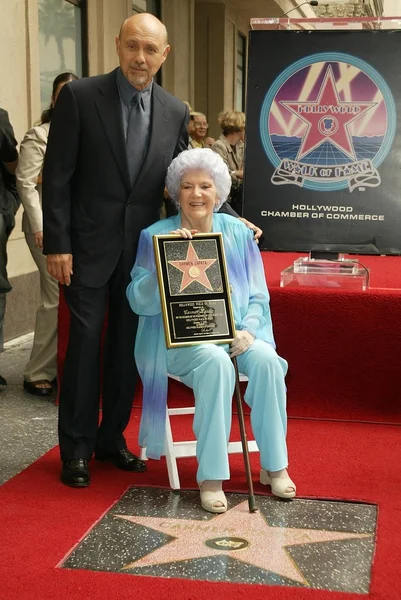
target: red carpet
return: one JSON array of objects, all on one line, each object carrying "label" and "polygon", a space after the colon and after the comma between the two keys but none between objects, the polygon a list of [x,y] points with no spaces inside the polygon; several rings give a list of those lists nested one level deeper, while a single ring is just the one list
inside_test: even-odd
[{"label": "red carpet", "polygon": [[[59,470],[58,450],[54,449],[19,475],[0,488],[1,517],[0,532],[1,545],[0,554],[1,598],[8,600],[117,600],[131,598],[146,600],[204,600],[217,597],[221,600],[241,599],[266,600],[353,600],[354,594],[289,588],[201,582],[143,577],[121,574],[60,569],[55,567],[87,531],[122,494],[132,484],[167,486],[167,475],[164,461],[150,461],[148,474],[134,475],[118,471],[112,465],[92,464],[92,486],[82,490],[69,489],[58,482]],[[291,420],[289,427],[289,447],[291,459],[291,473],[297,483],[299,496],[368,501],[379,505],[377,546],[374,560],[371,591],[366,597],[370,600],[399,600],[401,596],[400,561],[401,551],[401,528],[400,427],[392,426]],[[244,490],[242,460],[239,455],[231,455],[232,479],[226,489],[234,491]],[[188,487],[195,487],[195,459],[183,459],[180,464],[181,482]],[[128,432],[129,444],[135,450],[139,410],[135,410]],[[258,466],[256,454],[252,456],[255,480]],[[256,493],[264,492],[260,485],[256,484]]]}]

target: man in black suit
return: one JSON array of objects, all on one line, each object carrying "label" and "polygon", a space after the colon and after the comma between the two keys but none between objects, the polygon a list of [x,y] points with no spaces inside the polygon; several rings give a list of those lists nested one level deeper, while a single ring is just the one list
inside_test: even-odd
[{"label": "man in black suit", "polygon": [[[59,96],[52,119],[43,175],[44,249],[47,255],[49,272],[65,286],[65,297],[71,313],[70,335],[60,393],[59,422],[59,441],[63,467],[61,477],[62,482],[73,487],[86,487],[90,480],[88,462],[95,451],[95,459],[111,461],[121,469],[137,472],[146,470],[146,465],[127,449],[123,433],[129,421],[136,380],[136,370],[133,352],[138,318],[130,309],[125,293],[135,259],[140,231],[159,219],[167,168],[175,156],[188,146],[188,110],[185,104],[159,87],[153,79],[169,53],[165,26],[151,14],[138,14],[125,21],[115,42],[121,67],[108,74],[66,83]],[[101,371],[100,348],[102,325],[108,310],[108,323],[103,352],[102,421],[98,428]]]},{"label": "man in black suit", "polygon": [[[15,214],[19,205],[19,201],[16,189],[15,178],[14,174],[18,159],[17,142],[15,138],[13,128],[9,120],[8,114],[4,109],[0,109],[0,353],[3,349],[3,326],[6,304],[6,294],[12,289],[7,277],[7,253],[6,248],[8,239],[14,227],[15,221]],[[6,380],[0,374],[0,386],[6,385]]]}]

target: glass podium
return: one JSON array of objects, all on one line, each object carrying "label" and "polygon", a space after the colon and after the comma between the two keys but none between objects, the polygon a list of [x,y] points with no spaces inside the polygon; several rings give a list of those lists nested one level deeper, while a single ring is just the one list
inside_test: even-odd
[{"label": "glass podium", "polygon": [[365,267],[357,260],[347,258],[342,254],[318,253],[311,252],[308,257],[301,257],[295,260],[293,264],[282,271],[280,275],[280,287],[318,287],[333,288],[354,291],[366,291],[369,287],[369,269]]}]

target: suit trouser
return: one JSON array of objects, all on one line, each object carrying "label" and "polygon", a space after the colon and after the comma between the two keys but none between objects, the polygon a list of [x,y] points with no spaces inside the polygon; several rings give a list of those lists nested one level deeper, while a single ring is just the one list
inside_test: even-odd
[{"label": "suit trouser", "polygon": [[[220,346],[209,344],[202,344],[192,347],[167,350],[167,367],[169,373],[179,376],[185,384],[193,388],[195,399],[195,411],[193,428],[197,441],[197,458],[198,462],[197,481],[230,479],[227,447],[231,428],[232,410],[232,399],[235,383],[234,367],[228,354],[228,345]],[[251,409],[251,425],[260,453],[261,467],[271,471],[278,471],[288,466],[286,439],[287,418],[286,413],[286,391],[284,378],[287,371],[287,362],[279,356],[271,346],[260,340],[255,340],[246,352],[237,357],[239,371],[247,375],[249,380],[244,398]]]},{"label": "suit trouser", "polygon": [[35,246],[35,239],[33,234],[24,234],[32,256],[38,268],[40,276],[40,290],[42,303],[37,312],[36,319],[34,340],[31,355],[24,372],[24,379],[29,382],[33,382],[41,380],[47,380],[51,381],[56,377],[57,371],[57,334],[59,291],[59,286],[57,280],[48,274],[47,265],[47,260],[41,249]]},{"label": "suit trouser", "polygon": [[[77,458],[90,458],[95,448],[113,451],[125,448],[126,444],[123,433],[129,421],[137,377],[137,373],[134,358],[134,347],[138,318],[132,311],[126,298],[127,272],[122,255],[112,275],[106,284],[98,288],[89,288],[72,282],[70,286],[64,288],[66,301],[70,310],[71,319],[69,340],[60,392],[59,419],[59,441],[62,461]],[[108,323],[104,341],[102,379],[102,421],[98,428],[101,381],[101,342],[104,319],[108,309]]]},{"label": "suit trouser", "polygon": [[0,352],[3,352],[3,329],[6,304],[6,295],[11,289],[7,276],[7,253],[6,248],[8,239],[14,226],[14,214],[11,210],[3,212],[0,207]]}]

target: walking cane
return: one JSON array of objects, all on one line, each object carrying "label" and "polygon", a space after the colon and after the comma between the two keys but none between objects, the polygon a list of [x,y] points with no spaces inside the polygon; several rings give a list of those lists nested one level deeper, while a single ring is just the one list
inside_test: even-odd
[{"label": "walking cane", "polygon": [[235,369],[235,396],[238,414],[239,423],[245,470],[248,489],[248,498],[249,512],[256,512],[258,509],[255,502],[251,472],[247,439],[242,404],[241,392],[240,388],[238,367],[236,357],[232,357],[232,361]]}]

